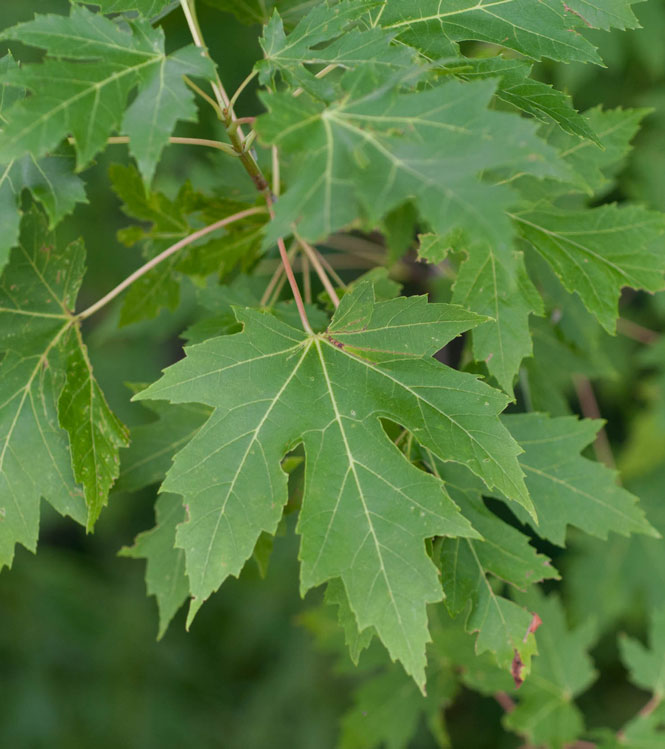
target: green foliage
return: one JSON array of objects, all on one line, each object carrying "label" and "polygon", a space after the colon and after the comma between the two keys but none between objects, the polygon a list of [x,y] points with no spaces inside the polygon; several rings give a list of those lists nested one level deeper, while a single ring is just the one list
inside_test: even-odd
[{"label": "green foliage", "polygon": [[[0,567],[12,565],[17,544],[36,550],[42,500],[92,531],[109,499],[121,509],[123,492],[155,496],[155,523],[120,554],[146,561],[146,590],[158,600],[159,638],[188,599],[188,623],[228,578],[285,574],[279,544],[297,536],[300,594],[315,589],[300,620],[354,685],[352,705],[340,722],[339,746],[355,748],[453,745],[457,739],[453,704],[492,697],[505,709],[502,726],[533,745],[557,749],[588,739],[603,747],[661,745],[665,616],[662,498],[665,371],[657,330],[665,321],[665,223],[654,134],[624,177],[634,137],[658,97],[632,97],[623,108],[592,100],[593,66],[622,60],[620,31],[639,30],[638,18],[665,19],[657,0],[501,0],[283,0],[207,0],[205,9],[191,0],[75,0],[64,10],[56,4],[0,31],[10,50],[0,61]],[[586,693],[606,667],[604,647],[588,652],[620,622],[635,633],[647,617],[651,624],[649,647],[626,635],[618,646],[632,684],[650,693],[645,707],[601,721],[589,714]],[[245,57],[224,51],[216,68],[218,34],[247,23]],[[608,444],[625,426],[629,437],[617,461],[631,483],[622,487]],[[661,70],[654,39],[638,56],[645,77]],[[109,274],[136,263],[139,250],[145,263],[110,290]],[[459,745],[482,746],[480,721]],[[125,291],[118,314],[96,315]],[[132,222],[118,227],[116,207]],[[171,364],[155,382],[158,361]]]}]

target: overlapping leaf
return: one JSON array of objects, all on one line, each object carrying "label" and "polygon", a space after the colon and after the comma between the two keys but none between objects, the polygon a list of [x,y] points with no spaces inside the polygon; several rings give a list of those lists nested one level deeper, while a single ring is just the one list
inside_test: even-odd
[{"label": "overlapping leaf", "polygon": [[[87,503],[87,524],[91,527],[105,501],[109,486],[117,475],[118,447],[126,443],[124,429],[110,412],[87,364],[87,353],[78,333],[72,312],[83,272],[84,250],[80,241],[62,250],[57,247],[43,217],[35,209],[24,217],[20,245],[14,251],[0,282],[0,349],[5,352],[0,367],[0,501],[3,520],[0,524],[1,564],[11,564],[15,544],[20,543],[31,549],[35,548],[39,523],[39,504],[43,496],[60,512],[85,523]],[[83,482],[83,490],[76,484],[75,477]],[[82,358],[86,363],[81,372],[80,365]]]},{"label": "overlapping leaf", "polygon": [[[102,13],[109,14],[131,11],[138,11],[146,18],[150,19],[157,16],[164,11],[170,6],[178,6],[178,3],[173,4],[173,0],[94,0],[94,2],[84,4],[89,5],[94,5],[100,8]],[[82,0],[71,0],[74,2],[79,2],[83,4]]]},{"label": "overlapping leaf", "polygon": [[155,401],[146,404],[157,417],[154,421],[135,427],[131,432],[131,445],[123,455],[120,475],[117,486],[119,490],[134,491],[161,482],[171,464],[173,456],[192,439],[211,413],[206,407],[194,404],[175,406]]},{"label": "overlapping leaf", "polygon": [[485,184],[477,178],[482,171],[507,166],[532,174],[556,176],[560,173],[553,151],[536,137],[533,124],[507,113],[487,110],[496,85],[493,81],[455,82],[413,93],[399,93],[398,81],[363,68],[357,73],[352,71],[343,78],[344,99],[327,106],[307,96],[294,98],[287,92],[263,97],[270,113],[258,119],[259,135],[289,157],[289,188],[279,202],[268,238],[288,233],[295,222],[303,235],[316,241],[362,217],[374,222],[408,199],[413,201],[434,230],[446,236],[456,230],[464,231],[470,242],[504,243],[510,241],[512,230],[505,212],[515,198],[508,187]]},{"label": "overlapping leaf", "polygon": [[[8,258],[10,249],[18,242],[21,213],[21,196],[23,190],[29,190],[46,210],[52,227],[73,210],[76,204],[86,200],[85,192],[82,181],[73,174],[74,161],[68,153],[61,151],[38,159],[29,154],[0,166],[0,273]],[[25,91],[6,84],[5,80],[8,73],[18,68],[12,57],[8,54],[0,60],[0,127],[5,125],[7,109],[24,97]]]},{"label": "overlapping leaf", "polygon": [[577,18],[566,13],[564,4],[558,0],[541,0],[535,3],[531,0],[456,0],[444,4],[438,0],[391,0],[375,14],[374,22],[400,34],[400,38],[432,58],[454,55],[457,51],[457,42],[468,40],[482,41],[501,45],[535,59],[548,58],[568,62],[601,62],[594,48],[582,35],[571,29]]},{"label": "overlapping leaf", "polygon": [[[179,305],[181,273],[190,274],[201,278],[213,273],[225,276],[239,265],[244,269],[250,268],[260,249],[266,216],[256,215],[235,223],[171,256],[137,280],[125,296],[120,318],[121,325],[133,323],[143,319],[155,317],[163,308],[173,310]],[[145,257],[152,258],[170,246],[201,228],[201,222],[207,225],[250,207],[248,203],[207,197],[193,189],[189,181],[183,184],[173,200],[160,192],[148,190],[134,167],[115,164],[109,170],[113,189],[123,203],[122,208],[125,214],[141,222],[147,222],[149,226],[132,225],[118,232],[119,239],[128,246],[143,241]]]},{"label": "overlapping leaf", "polygon": [[613,471],[601,464],[581,456],[580,452],[593,441],[602,423],[594,420],[579,420],[575,417],[551,418],[545,415],[533,413],[503,416],[503,422],[525,451],[519,458],[538,516],[537,534],[559,545],[564,545],[567,525],[574,525],[588,533],[605,538],[610,531],[626,535],[637,533],[658,535],[646,519],[636,497],[618,485]]},{"label": "overlapping leaf", "polygon": [[403,46],[391,45],[393,35],[379,28],[366,31],[347,28],[364,17],[368,8],[377,5],[373,0],[348,0],[331,5],[325,2],[319,4],[303,17],[287,37],[280,15],[275,11],[265,29],[261,42],[265,57],[257,65],[261,81],[266,83],[277,70],[289,82],[298,84],[311,93],[331,94],[335,92],[317,79],[303,66],[310,65],[337,65],[348,69],[363,63],[369,63],[373,66],[401,67],[405,68],[413,65],[414,53]]},{"label": "overlapping leaf", "polygon": [[538,612],[543,624],[538,629],[539,656],[534,660],[533,673],[520,689],[519,703],[515,709],[504,717],[504,725],[525,737],[535,745],[542,745],[552,749],[561,749],[578,738],[584,729],[584,722],[581,712],[574,702],[574,698],[585,691],[596,679],[597,675],[588,653],[596,638],[594,620],[588,618],[586,623],[573,629],[568,627],[560,600],[553,595],[546,598],[533,587],[530,592],[518,599]]},{"label": "overlapping leaf", "polygon": [[590,196],[602,195],[612,188],[615,174],[622,167],[641,122],[648,113],[648,109],[621,109],[603,110],[600,106],[586,111],[583,115],[586,122],[593,132],[600,148],[592,138],[582,141],[553,125],[540,127],[540,134],[551,145],[559,150],[559,158],[569,165],[574,176],[570,183],[555,184],[548,180],[543,186],[528,178],[517,182],[527,200],[542,198],[550,202],[560,195],[573,191],[586,193]]},{"label": "overlapping leaf", "polygon": [[299,524],[303,590],[341,576],[360,630],[373,626],[394,658],[399,658],[410,673],[422,684],[427,633],[425,604],[443,596],[435,570],[424,551],[425,537],[475,534],[443,492],[438,480],[409,465],[382,431],[379,415],[406,426],[441,460],[462,462],[488,484],[500,486],[528,509],[530,504],[516,460],[517,448],[495,418],[507,399],[471,376],[446,369],[429,358],[442,344],[483,319],[458,307],[426,304],[423,298],[403,298],[374,304],[372,287],[365,283],[345,296],[327,333],[309,337],[267,315],[247,309],[236,312],[245,329],[238,335],[215,338],[188,350],[188,356],[138,397],[209,404],[217,409],[191,443],[177,455],[163,489],[184,495],[190,520],[178,529],[177,544],[186,550],[188,574],[194,599],[190,617],[228,575],[238,575],[262,531],[275,532],[286,500],[286,478],[278,462],[298,441],[304,444],[307,457],[306,486]]},{"label": "overlapping leaf", "polygon": [[159,622],[158,639],[163,636],[172,618],[188,597],[189,587],[185,571],[185,560],[183,550],[175,548],[176,526],[185,520],[185,510],[179,496],[170,494],[161,494],[155,504],[156,524],[154,528],[139,535],[132,547],[125,547],[120,552],[121,556],[146,559],[146,583],[148,594],[156,596],[159,612]]},{"label": "overlapping leaf", "polygon": [[473,332],[473,352],[477,361],[484,361],[488,369],[506,392],[512,393],[513,382],[523,358],[532,354],[532,343],[529,328],[529,318],[531,314],[543,314],[542,300],[526,272],[522,255],[517,253],[513,260],[514,268],[502,257],[488,244],[474,249],[460,269],[454,288],[453,301],[479,314],[484,314],[493,319]]},{"label": "overlapping leaf", "polygon": [[615,332],[619,296],[623,287],[656,291],[663,289],[665,266],[665,216],[636,205],[620,206],[613,204],[582,211],[544,210],[528,211],[514,216],[522,235],[549,263],[567,290],[578,294],[586,307],[611,334]]},{"label": "overlapping leaf", "polygon": [[639,28],[639,23],[631,6],[645,0],[572,0],[566,3],[567,10],[574,14],[587,26],[607,30],[614,28],[621,30]]},{"label": "overlapping leaf", "polygon": [[559,576],[547,558],[537,553],[522,533],[508,525],[487,509],[482,498],[483,485],[465,470],[455,466],[441,467],[431,454],[426,454],[429,465],[442,477],[451,496],[474,527],[481,535],[483,539],[459,538],[444,539],[440,549],[440,561],[446,608],[454,617],[465,611],[467,631],[477,633],[476,650],[478,654],[491,651],[504,672],[512,672],[515,679],[523,679],[530,669],[531,657],[537,651],[533,631],[533,613],[501,594],[501,584],[507,583],[519,590],[524,590],[535,583]]},{"label": "overlapping leaf", "polygon": [[553,121],[567,133],[597,142],[597,137],[585,117],[574,109],[569,96],[553,87],[530,77],[532,66],[523,60],[497,56],[485,58],[463,58],[445,63],[445,67],[462,80],[470,80],[488,78],[500,78],[496,93],[497,98],[536,118],[549,124]]},{"label": "overlapping leaf", "polygon": [[288,25],[292,26],[301,18],[319,5],[319,0],[203,0],[210,6],[228,13],[232,13],[240,22],[251,25],[268,23],[275,9],[279,4],[279,11],[282,17],[288,21]]},{"label": "overlapping leaf", "polygon": [[654,610],[652,614],[649,638],[649,650],[638,641],[625,635],[620,641],[622,659],[630,674],[630,680],[638,686],[650,692],[659,700],[665,696],[665,607],[661,607]]},{"label": "overlapping leaf", "polygon": [[[78,169],[85,167],[105,143],[108,136],[119,127],[130,137],[130,149],[147,181],[151,180],[160,155],[177,121],[194,119],[196,112],[193,95],[184,82],[184,74],[207,77],[212,76],[212,63],[193,44],[170,55],[164,54],[164,34],[143,21],[133,21],[129,31],[106,17],[75,5],[69,17],[57,15],[42,15],[3,32],[1,36],[45,49],[48,55],[45,62],[23,66],[5,73],[5,83],[30,90],[33,95],[15,104],[6,115],[7,121],[0,135],[0,163],[22,157],[29,152],[37,159],[52,150],[65,136],[72,135],[75,144]],[[127,108],[128,96],[138,86],[138,94]]]}]

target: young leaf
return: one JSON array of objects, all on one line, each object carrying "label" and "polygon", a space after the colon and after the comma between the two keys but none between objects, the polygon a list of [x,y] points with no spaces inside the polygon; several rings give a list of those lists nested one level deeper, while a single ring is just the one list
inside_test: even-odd
[{"label": "young leaf", "polygon": [[535,745],[542,745],[552,749],[561,749],[578,738],[584,729],[583,716],[572,700],[587,689],[598,677],[588,653],[596,638],[594,621],[588,618],[586,623],[574,629],[569,629],[561,602],[554,594],[546,598],[533,587],[528,594],[519,597],[520,602],[537,611],[542,621],[538,631],[539,656],[534,660],[531,678],[526,680],[519,693],[519,705],[504,717],[504,724],[510,729],[525,737]]},{"label": "young leaf", "polygon": [[[362,18],[368,8],[377,5],[373,0],[353,0],[330,5],[325,2],[318,5],[305,15],[287,37],[280,15],[275,11],[265,28],[261,43],[265,58],[257,63],[257,69],[260,73],[259,80],[266,84],[277,70],[284,79],[301,86],[314,95],[328,90],[324,83],[319,82],[304,66],[309,65],[338,65],[346,69],[354,67],[361,63],[370,63],[374,66],[405,67],[413,65],[414,53],[402,46],[391,45],[393,35],[377,27],[368,31],[349,30],[348,27]],[[323,47],[320,45],[333,40],[332,44]]]},{"label": "young leaf", "polygon": [[488,483],[502,486],[527,508],[531,507],[517,464],[515,446],[495,419],[507,399],[471,376],[441,367],[430,356],[447,341],[483,319],[453,306],[427,304],[422,296],[374,303],[372,287],[365,283],[345,296],[327,333],[310,337],[270,317],[248,309],[236,311],[245,328],[241,334],[213,339],[189,349],[187,358],[167,371],[162,379],[136,397],[207,403],[217,408],[207,423],[187,447],[177,455],[163,488],[184,495],[191,519],[179,529],[177,543],[187,552],[187,569],[194,600],[189,618],[229,574],[238,575],[262,531],[275,532],[286,500],[286,478],[278,463],[290,447],[303,441],[307,457],[306,489],[298,527],[301,536],[302,586],[304,590],[341,576],[360,630],[373,626],[390,651],[422,685],[427,634],[425,604],[442,598],[436,572],[424,551],[423,538],[436,535],[475,535],[443,492],[439,482],[409,464],[384,434],[377,417],[383,416],[406,426],[440,459],[463,462]]},{"label": "young leaf", "polygon": [[[561,546],[565,544],[567,525],[575,525],[590,534],[605,538],[610,531],[626,535],[638,533],[654,536],[658,535],[646,519],[634,496],[617,484],[614,473],[604,465],[583,457],[579,453],[594,440],[603,422],[573,417],[550,418],[546,415],[532,413],[503,416],[502,421],[525,451],[519,458],[538,516],[537,534]],[[518,509],[518,513],[526,520],[526,516]]]},{"label": "young leaf", "polygon": [[[151,180],[159,157],[177,121],[195,118],[196,112],[193,95],[182,78],[186,74],[210,78],[213,73],[212,62],[192,45],[165,56],[163,32],[142,21],[132,21],[129,32],[113,21],[79,6],[73,6],[70,16],[44,15],[4,31],[0,37],[43,48],[48,52],[45,62],[23,66],[6,74],[4,83],[33,91],[33,95],[14,105],[6,116],[8,120],[0,138],[0,163],[22,157],[28,152],[38,158],[53,149],[65,136],[72,134],[76,148],[78,168],[82,170],[103,147],[109,134],[121,125],[124,132],[130,136],[130,150],[137,160],[146,183]],[[126,112],[127,97],[137,86],[139,91]]]},{"label": "young leaf", "polygon": [[482,171],[508,165],[532,174],[557,176],[556,156],[535,135],[533,124],[510,114],[491,111],[487,108],[496,85],[492,80],[469,83],[450,82],[434,88],[413,93],[397,93],[395,79],[382,80],[364,70],[349,73],[341,80],[346,92],[343,101],[326,106],[305,95],[294,99],[289,92],[263,96],[269,112],[257,121],[260,137],[293,158],[289,167],[289,188],[276,206],[276,217],[269,230],[268,240],[289,233],[295,221],[302,236],[316,241],[364,216],[376,222],[406,200],[412,200],[435,231],[447,236],[456,230],[463,230],[471,242],[509,243],[513,233],[505,213],[514,198],[509,188],[482,183],[477,177]]},{"label": "young leaf", "polygon": [[443,4],[438,0],[392,0],[379,11],[376,20],[385,28],[399,33],[402,40],[425,53],[430,59],[454,55],[457,51],[456,41],[474,40],[498,44],[538,60],[544,57],[567,62],[601,62],[594,48],[584,37],[572,30],[562,2],[558,0],[545,0],[535,3],[531,0],[503,0],[497,3],[490,0],[458,0],[450,4]]},{"label": "young leaf", "polygon": [[651,617],[649,640],[650,648],[645,648],[639,641],[624,635],[619,641],[622,660],[629,671],[631,682],[652,693],[657,700],[665,697],[665,607],[660,607],[654,611]]},{"label": "young leaf", "polygon": [[187,599],[189,587],[185,571],[184,551],[175,547],[176,527],[185,520],[185,510],[179,497],[171,494],[161,494],[155,503],[156,526],[152,529],[138,535],[133,547],[123,547],[118,555],[138,559],[143,558],[147,560],[146,571],[146,585],[148,594],[156,596],[159,612],[159,623],[158,640],[164,635],[172,618]]},{"label": "young leaf", "polygon": [[665,256],[662,251],[665,216],[636,205],[620,206],[612,204],[582,211],[543,210],[520,213],[514,216],[522,235],[549,263],[568,291],[577,292],[584,304],[610,334],[615,332],[619,295],[624,286],[656,292],[664,287]]},{"label": "young leaf", "polygon": [[131,444],[128,450],[124,452],[117,487],[120,491],[134,491],[162,481],[171,464],[173,456],[194,437],[210,414],[209,409],[198,405],[187,405],[173,406],[156,401],[147,403],[147,407],[157,415],[157,420],[136,427],[131,430]]}]

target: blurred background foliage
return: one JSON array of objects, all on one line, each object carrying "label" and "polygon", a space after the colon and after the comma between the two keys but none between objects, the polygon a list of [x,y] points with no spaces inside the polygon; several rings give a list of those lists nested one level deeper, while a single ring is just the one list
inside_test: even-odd
[{"label": "blurred background foliage", "polygon": [[[239,749],[331,747],[337,745],[340,719],[352,703],[357,677],[351,668],[339,663],[339,650],[329,644],[324,622],[312,615],[317,596],[301,601],[297,588],[297,544],[292,521],[276,546],[265,581],[253,564],[215,595],[186,634],[183,611],[158,643],[155,601],[146,597],[141,562],[117,557],[118,550],[153,524],[155,488],[134,494],[116,493],[91,537],[44,506],[39,553],[35,556],[19,547],[13,571],[0,574],[0,746],[14,749],[209,748]],[[567,551],[547,547],[567,582],[556,585],[577,621],[593,609],[601,637],[591,653],[601,677],[580,700],[590,726],[619,727],[643,705],[647,695],[628,683],[618,655],[617,634],[620,630],[645,638],[645,608],[665,601],[665,546],[643,536],[597,541],[578,533]],[[594,38],[608,67],[543,64],[537,75],[571,93],[579,110],[594,107],[652,107],[627,167],[605,200],[637,199],[665,211],[665,0],[649,0],[635,7],[644,28],[626,33],[599,34]],[[609,419],[612,448],[630,488],[640,496],[651,521],[665,535],[665,348],[661,343],[646,347],[623,336],[604,342],[601,354],[610,362],[596,381],[601,413]],[[118,383],[154,381],[162,368],[181,355],[178,334],[193,317],[195,291],[191,288],[178,312],[117,330],[117,309],[87,332],[96,372],[116,413],[131,426],[149,418],[146,411],[128,402],[128,390]],[[85,237],[89,269],[82,304],[100,297],[139,264],[137,250],[118,243],[115,232],[126,223],[106,176],[110,162],[127,160],[125,148],[119,146],[86,173],[90,205],[80,206],[60,230],[63,238]],[[502,710],[495,700],[464,689],[445,713],[452,746],[461,749],[517,747],[521,742],[501,729]],[[228,89],[234,90],[259,56],[257,30],[201,5],[200,18]],[[172,195],[186,176],[199,187],[224,184],[227,161],[180,148],[169,150],[158,175],[158,186]],[[622,316],[651,330],[664,330],[665,295],[632,295],[623,300]],[[34,12],[66,12],[67,0],[29,0],[0,3],[0,29],[31,17]],[[186,44],[188,34],[180,13],[173,13],[162,21],[171,46]],[[423,723],[411,745],[420,749],[435,746]],[[257,113],[258,101],[251,93],[241,101],[240,116]],[[18,59],[34,58],[35,51],[13,46]],[[415,271],[410,286],[423,283]],[[579,409],[571,392],[570,407]]]}]

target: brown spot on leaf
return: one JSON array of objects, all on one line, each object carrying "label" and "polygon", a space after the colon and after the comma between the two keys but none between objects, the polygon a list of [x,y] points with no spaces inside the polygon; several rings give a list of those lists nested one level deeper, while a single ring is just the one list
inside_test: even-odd
[{"label": "brown spot on leaf", "polygon": [[542,621],[537,613],[533,613],[531,622],[523,639],[525,643],[529,635],[535,633],[537,629],[542,625]]},{"label": "brown spot on leaf", "polygon": [[511,666],[511,674],[513,678],[516,688],[519,688],[523,684],[524,680],[522,673],[524,668],[524,664],[518,651],[515,649],[513,660]]}]

